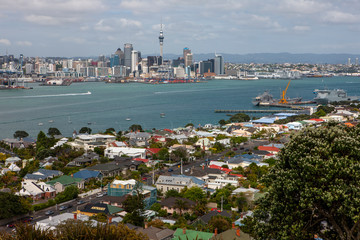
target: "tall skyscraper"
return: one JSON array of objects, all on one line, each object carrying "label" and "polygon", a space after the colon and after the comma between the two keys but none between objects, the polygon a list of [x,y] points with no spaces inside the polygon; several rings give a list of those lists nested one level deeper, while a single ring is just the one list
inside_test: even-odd
[{"label": "tall skyscraper", "polygon": [[214,73],[217,75],[223,75],[224,73],[224,61],[222,56],[220,55],[215,54],[214,63]]},{"label": "tall skyscraper", "polygon": [[159,38],[160,48],[161,64],[163,63],[163,43],[164,39],[162,27],[162,23],[161,22],[161,26]]},{"label": "tall skyscraper", "polygon": [[131,57],[133,49],[133,48],[132,44],[128,43],[127,43],[125,44],[124,45],[124,65],[127,67],[131,68],[132,62]]},{"label": "tall skyscraper", "polygon": [[358,66],[359,64],[359,58],[355,58],[355,65]]},{"label": "tall skyscraper", "polygon": [[191,57],[191,61],[189,61],[190,59],[187,60],[187,55],[190,54],[191,54],[191,50],[189,48],[185,47],[183,50],[183,56],[185,64],[185,67],[190,66],[192,62],[192,55]]},{"label": "tall skyscraper", "polygon": [[119,47],[115,53],[115,55],[118,55],[119,59],[119,65],[123,66],[124,64],[125,56],[123,51],[122,51]]},{"label": "tall skyscraper", "polygon": [[134,50],[131,53],[131,72],[137,71],[138,70],[139,56],[138,51]]},{"label": "tall skyscraper", "polygon": [[351,64],[351,58],[348,58],[348,66],[352,65]]}]

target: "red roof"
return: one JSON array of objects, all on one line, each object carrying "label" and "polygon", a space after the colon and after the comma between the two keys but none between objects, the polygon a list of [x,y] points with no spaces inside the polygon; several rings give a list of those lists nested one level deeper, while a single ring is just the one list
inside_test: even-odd
[{"label": "red roof", "polygon": [[258,149],[259,150],[273,152],[279,152],[280,150],[279,148],[270,146],[259,146]]},{"label": "red roof", "polygon": [[310,120],[318,122],[323,122],[325,120],[321,119],[317,119],[313,118],[314,119],[308,119]]},{"label": "red roof", "polygon": [[175,132],[170,129],[162,129],[165,131],[172,133],[173,133]]},{"label": "red roof", "polygon": [[137,158],[135,158],[132,160],[144,162],[145,163],[146,163],[150,161],[147,159]]},{"label": "red roof", "polygon": [[242,177],[243,179],[244,176],[240,174],[228,174],[232,176]]},{"label": "red roof", "polygon": [[213,164],[214,165],[209,165],[209,168],[216,169],[218,169],[222,171],[230,172],[233,170],[230,169],[221,167]]},{"label": "red roof", "polygon": [[157,154],[161,149],[162,148],[147,148],[146,150],[151,153],[153,154]]}]

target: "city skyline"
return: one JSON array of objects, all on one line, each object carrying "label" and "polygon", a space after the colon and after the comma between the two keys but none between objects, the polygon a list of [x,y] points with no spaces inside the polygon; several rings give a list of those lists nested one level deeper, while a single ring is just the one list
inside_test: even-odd
[{"label": "city skyline", "polygon": [[0,55],[4,55],[8,52],[16,55],[23,54],[27,56],[60,56],[64,57],[83,56],[94,56],[113,53],[119,46],[122,50],[125,43],[132,43],[135,49],[145,54],[160,54],[158,37],[161,23],[166,38],[163,49],[164,54],[181,54],[184,47],[189,47],[195,53],[232,53],[236,54],[289,52],[294,53],[358,53],[360,48],[357,38],[360,34],[360,14],[360,2],[351,0],[344,2],[338,1],[284,0],[278,1],[272,0],[238,1],[228,0],[220,2],[216,1],[166,1],[124,0],[119,2],[112,0],[73,0],[57,1],[35,0],[0,0],[0,24],[2,31],[0,35]]}]

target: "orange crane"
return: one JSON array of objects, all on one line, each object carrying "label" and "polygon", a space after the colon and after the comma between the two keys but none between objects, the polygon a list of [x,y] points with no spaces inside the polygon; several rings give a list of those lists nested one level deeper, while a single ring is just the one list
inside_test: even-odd
[{"label": "orange crane", "polygon": [[287,85],[285,90],[282,91],[282,95],[280,100],[279,101],[280,104],[286,104],[288,103],[286,99],[286,93],[290,84],[291,80],[292,79],[290,79]]}]

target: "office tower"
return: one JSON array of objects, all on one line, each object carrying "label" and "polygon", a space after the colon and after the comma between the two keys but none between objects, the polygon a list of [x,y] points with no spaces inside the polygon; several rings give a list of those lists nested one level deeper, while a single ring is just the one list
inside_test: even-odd
[{"label": "office tower", "polygon": [[119,59],[119,65],[123,66],[124,65],[125,57],[124,53],[119,47],[115,53],[115,55],[118,55]]},{"label": "office tower", "polygon": [[358,66],[359,64],[359,58],[355,58],[355,65]]},{"label": "office tower", "polygon": [[[189,54],[191,54],[191,50],[189,48],[185,47],[183,50],[183,56],[185,64],[185,67],[190,66],[192,62],[192,57],[191,55],[191,61],[189,61],[191,62],[187,61],[187,56]],[[189,58],[188,61],[189,60],[190,60]]]},{"label": "office tower", "polygon": [[215,53],[214,64],[214,73],[217,75],[223,75],[224,73],[224,61],[222,56],[220,55],[216,55]]},{"label": "office tower", "polygon": [[348,64],[350,67],[351,63],[351,58],[348,58]]},{"label": "office tower", "polygon": [[138,51],[134,50],[131,53],[131,72],[137,71],[138,70],[137,65],[138,67],[139,58]]},{"label": "office tower", "polygon": [[160,49],[161,62],[160,66],[163,62],[163,45],[164,35],[163,37],[162,23],[161,26],[160,33],[159,37]]},{"label": "office tower", "polygon": [[119,55],[115,54],[112,54],[110,58],[110,67],[119,66],[120,66],[120,62]]},{"label": "office tower", "polygon": [[132,62],[131,57],[133,49],[133,48],[132,44],[128,43],[127,43],[125,44],[124,45],[124,65],[127,67],[131,68]]},{"label": "office tower", "polygon": [[186,53],[186,58],[184,59],[185,67],[187,67],[191,66],[193,58],[193,54],[192,53],[188,53],[187,55]]},{"label": "office tower", "polygon": [[199,73],[202,74],[209,72],[213,72],[213,62],[210,60],[206,60],[208,61],[203,61],[199,62]]}]

